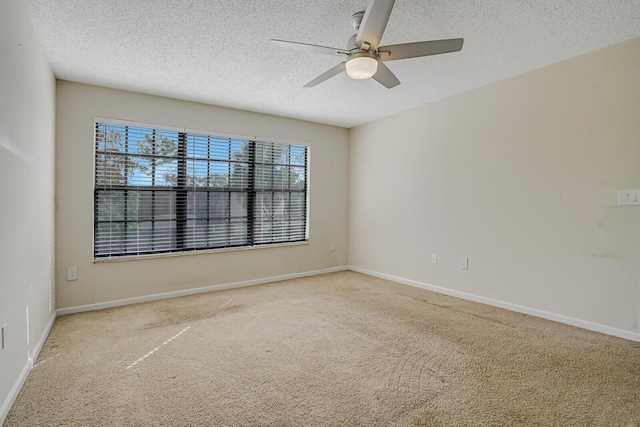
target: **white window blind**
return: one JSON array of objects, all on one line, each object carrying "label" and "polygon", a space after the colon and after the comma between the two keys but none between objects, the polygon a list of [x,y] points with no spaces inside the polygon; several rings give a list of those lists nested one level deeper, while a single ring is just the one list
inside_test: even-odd
[{"label": "white window blind", "polygon": [[250,246],[307,240],[307,168],[308,150],[306,146],[257,141],[109,123],[97,122],[95,126],[95,181],[94,258],[103,258]]}]

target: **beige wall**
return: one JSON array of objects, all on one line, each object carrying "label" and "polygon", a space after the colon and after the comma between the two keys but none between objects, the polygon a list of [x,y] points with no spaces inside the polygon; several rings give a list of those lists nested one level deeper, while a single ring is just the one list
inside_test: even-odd
[{"label": "beige wall", "polygon": [[[350,130],[350,203],[349,264],[362,269],[492,299],[637,333],[640,329],[640,207],[617,207],[617,189],[640,188],[640,38],[579,57]],[[469,257],[469,270],[457,268],[460,255]],[[438,253],[438,264],[431,264],[431,253]]]},{"label": "beige wall", "polygon": [[7,324],[6,347],[0,350],[0,425],[8,411],[8,407],[29,371],[33,355],[37,353],[55,312],[55,294],[53,278],[54,246],[54,156],[55,82],[22,0],[2,0],[0,4],[0,326]]},{"label": "beige wall", "polygon": [[[61,81],[57,83],[56,199],[58,208],[56,218],[56,283],[59,308],[71,307],[155,294],[345,266],[347,258],[348,188],[348,133],[346,129],[139,94]],[[305,245],[112,262],[92,263],[93,209],[93,117],[111,118],[257,137],[276,141],[304,143],[310,145],[310,244]],[[78,281],[66,282],[67,266],[78,266]],[[331,241],[337,242],[337,251],[330,251]]]}]

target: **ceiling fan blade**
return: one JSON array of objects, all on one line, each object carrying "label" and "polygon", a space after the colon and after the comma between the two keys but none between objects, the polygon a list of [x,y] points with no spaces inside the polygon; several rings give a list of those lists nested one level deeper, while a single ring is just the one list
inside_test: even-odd
[{"label": "ceiling fan blade", "polygon": [[338,55],[347,55],[350,53],[342,49],[335,48],[315,45],[303,43],[288,41],[273,39],[269,40],[270,45],[301,51],[331,55],[335,56]]},{"label": "ceiling fan blade", "polygon": [[374,79],[387,88],[390,89],[400,84],[400,82],[397,78],[386,65],[379,61],[377,71],[373,78]]},{"label": "ceiling fan blade", "polygon": [[380,61],[388,61],[441,54],[459,51],[462,49],[464,38],[458,38],[452,39],[429,41],[383,46],[379,47]]},{"label": "ceiling fan blade", "polygon": [[363,43],[369,43],[370,49],[375,50],[378,48],[380,41],[385,29],[394,4],[395,0],[370,0],[370,1],[364,13],[356,39],[356,45],[361,48]]},{"label": "ceiling fan blade", "polygon": [[345,61],[328,70],[319,76],[307,83],[302,87],[313,87],[339,74],[345,70]]}]

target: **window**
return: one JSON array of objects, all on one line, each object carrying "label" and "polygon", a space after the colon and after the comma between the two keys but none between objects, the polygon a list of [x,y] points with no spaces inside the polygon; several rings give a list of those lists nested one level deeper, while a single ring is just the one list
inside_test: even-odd
[{"label": "window", "polygon": [[114,257],[252,246],[307,240],[307,171],[308,147],[304,146],[222,137],[188,132],[156,129],[130,125],[96,122],[95,127],[94,258],[101,259]]}]

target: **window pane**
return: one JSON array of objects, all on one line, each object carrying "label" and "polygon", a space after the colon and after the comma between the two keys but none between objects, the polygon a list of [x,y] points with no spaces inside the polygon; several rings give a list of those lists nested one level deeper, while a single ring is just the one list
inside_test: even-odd
[{"label": "window pane", "polygon": [[291,189],[299,189],[301,190],[306,188],[306,169],[302,167],[291,167],[289,170],[289,181]]},{"label": "window pane", "polygon": [[255,142],[255,162],[259,164],[265,163],[272,164],[274,153],[273,148],[274,144],[270,143],[262,142]]},{"label": "window pane", "polygon": [[230,186],[235,190],[241,190],[248,189],[249,181],[249,165],[246,163],[233,162],[235,163],[231,163],[231,167]]},{"label": "window pane", "polygon": [[232,218],[229,223],[229,244],[233,246],[237,246],[251,244],[248,240],[247,233],[247,222],[246,218]]},{"label": "window pane", "polygon": [[108,186],[129,185],[131,177],[137,166],[133,159],[128,155],[124,154],[102,153],[96,153],[96,184],[100,186]]},{"label": "window pane", "polygon": [[244,193],[232,192],[230,195],[230,216],[233,218],[247,218],[247,204],[248,194]]},{"label": "window pane", "polygon": [[238,140],[230,140],[230,149],[231,155],[230,160],[242,162],[249,162],[249,154],[251,150],[251,146],[248,141]]},{"label": "window pane", "polygon": [[295,165],[306,166],[306,147],[300,146],[291,146],[290,151],[290,164]]},{"label": "window pane", "polygon": [[273,185],[273,166],[269,165],[256,165],[255,170],[255,185],[256,189],[271,189]]},{"label": "window pane", "polygon": [[228,192],[209,192],[209,203],[208,208],[209,216],[216,219],[227,218],[229,214],[229,198],[230,196]]}]

